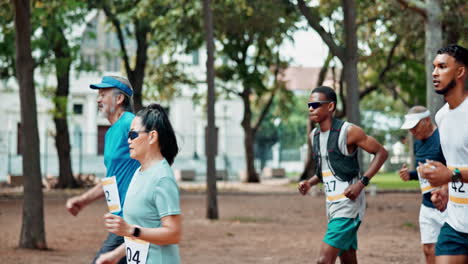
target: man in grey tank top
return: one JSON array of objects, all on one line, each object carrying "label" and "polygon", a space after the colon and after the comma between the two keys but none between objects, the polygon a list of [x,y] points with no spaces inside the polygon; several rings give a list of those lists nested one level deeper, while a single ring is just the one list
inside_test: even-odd
[{"label": "man in grey tank top", "polygon": [[[326,195],[326,204],[328,221],[327,230],[320,249],[320,253],[317,263],[334,263],[339,255],[341,263],[357,263],[357,234],[365,209],[365,198],[363,189],[368,185],[370,180],[378,171],[386,160],[388,154],[381,144],[372,137],[367,135],[359,126],[333,118],[336,107],[336,94],[331,87],[321,86],[312,91],[308,103],[310,120],[319,124],[319,128],[314,129],[311,134],[313,147],[313,157],[316,167],[315,175],[309,179],[300,182],[298,187],[300,194],[305,195],[313,185],[323,182]],[[357,155],[358,147],[375,156],[365,172],[361,176]]]}]

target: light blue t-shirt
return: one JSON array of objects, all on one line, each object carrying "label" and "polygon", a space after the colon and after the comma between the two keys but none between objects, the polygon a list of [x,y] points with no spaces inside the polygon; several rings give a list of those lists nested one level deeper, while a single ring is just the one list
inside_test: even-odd
[{"label": "light blue t-shirt", "polygon": [[[104,161],[107,171],[106,177],[116,176],[117,185],[119,193],[121,208],[123,208],[127,190],[135,171],[140,165],[138,161],[130,158],[129,147],[127,140],[131,124],[135,115],[129,112],[124,112],[121,116],[118,121],[113,124],[108,130],[105,135],[104,150]],[[122,216],[122,210],[117,215]]]},{"label": "light blue t-shirt", "polygon": [[[124,214],[124,219],[130,224],[150,228],[154,228],[161,227],[161,219],[166,216],[173,215],[177,215],[181,214],[180,205],[179,190],[172,170],[167,161],[164,159],[142,172],[140,167],[135,173],[129,187],[127,194],[127,198],[123,208]],[[149,250],[146,263],[151,264],[180,264],[179,248],[177,244],[160,246],[154,244],[150,244]]]}]

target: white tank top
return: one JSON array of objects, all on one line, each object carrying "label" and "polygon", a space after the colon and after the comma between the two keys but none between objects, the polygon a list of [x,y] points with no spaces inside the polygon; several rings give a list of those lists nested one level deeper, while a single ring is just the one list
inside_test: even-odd
[{"label": "white tank top", "polygon": [[[323,157],[328,157],[328,151],[327,144],[330,130],[325,132],[320,132],[319,140],[322,159],[321,163],[322,167],[323,185],[326,196],[326,202],[327,216],[329,220],[340,217],[351,218],[359,217],[359,219],[363,219],[365,212],[366,201],[365,198],[365,190],[363,190],[357,198],[353,201],[344,196],[344,191],[349,185],[354,183],[359,180],[358,177],[353,178],[350,182],[343,182],[333,175],[328,165],[327,159]],[[338,142],[338,149],[345,155],[350,155],[347,148],[347,136],[348,130],[353,124],[348,122],[344,122],[339,135]],[[313,146],[313,136],[319,128],[315,128],[310,135]]]},{"label": "white tank top", "polygon": [[[465,98],[464,102],[455,109],[450,109],[447,103],[436,113],[436,122],[439,128],[440,135],[440,139],[442,150],[447,162],[447,167],[452,170],[455,168],[462,170],[468,170],[468,98]],[[449,182],[449,201],[447,207],[447,223],[458,232],[468,233],[468,183],[458,182]]]}]

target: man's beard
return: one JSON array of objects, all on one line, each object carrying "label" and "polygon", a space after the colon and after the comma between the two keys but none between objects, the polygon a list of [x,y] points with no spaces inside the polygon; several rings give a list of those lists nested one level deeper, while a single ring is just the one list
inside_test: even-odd
[{"label": "man's beard", "polygon": [[110,116],[115,112],[115,106],[111,105],[103,104],[102,108],[99,111],[99,115],[102,117],[107,119]]},{"label": "man's beard", "polygon": [[450,83],[446,85],[443,89],[439,90],[435,90],[436,93],[439,94],[444,95],[450,90],[456,86],[456,82],[454,78]]}]

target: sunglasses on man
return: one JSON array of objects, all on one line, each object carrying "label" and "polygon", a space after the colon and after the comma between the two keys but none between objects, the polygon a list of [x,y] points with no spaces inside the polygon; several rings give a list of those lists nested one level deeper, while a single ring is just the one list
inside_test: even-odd
[{"label": "sunglasses on man", "polygon": [[316,109],[322,106],[323,104],[328,103],[335,102],[333,101],[316,101],[314,102],[308,102],[308,108]]},{"label": "sunglasses on man", "polygon": [[145,130],[143,131],[129,131],[128,134],[128,139],[132,140],[136,139],[139,135],[139,133],[145,133],[150,132]]}]

